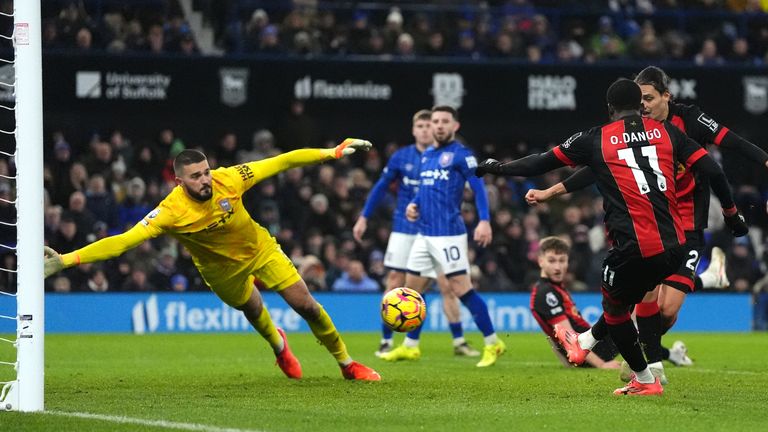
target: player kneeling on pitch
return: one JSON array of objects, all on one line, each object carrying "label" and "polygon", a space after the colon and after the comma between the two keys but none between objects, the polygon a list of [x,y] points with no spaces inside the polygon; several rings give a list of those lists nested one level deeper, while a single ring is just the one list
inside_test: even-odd
[{"label": "player kneeling on pitch", "polygon": [[[532,314],[543,330],[557,357],[565,367],[573,365],[568,361],[566,350],[556,341],[555,334],[556,327],[561,327],[574,330],[580,333],[588,330],[592,327],[581,315],[564,283],[564,278],[568,271],[570,247],[566,241],[558,237],[546,237],[539,242],[538,263],[540,267],[540,279],[532,286],[530,306]],[[597,343],[586,356],[585,361],[581,366],[590,366],[600,368],[617,369],[621,366],[614,359],[618,354],[618,350],[610,338],[607,337]]]},{"label": "player kneeling on pitch", "polygon": [[312,297],[297,270],[268,231],[251,219],[243,204],[242,195],[260,181],[289,169],[340,158],[354,153],[358,150],[367,151],[372,147],[370,142],[358,139],[348,139],[331,149],[300,149],[259,161],[211,170],[206,156],[197,150],[183,150],[174,160],[176,186],[160,204],[141,221],[125,233],[105,238],[63,256],[46,246],[45,278],[71,266],[114,258],[150,239],[165,233],[172,236],[188,249],[206,284],[228,305],[242,311],[254,328],[268,341],[276,354],[278,367],[290,378],[299,379],[302,375],[300,363],[290,350],[283,330],[276,328],[256,286],[277,292],[307,322],[313,333],[339,363],[344,379],[377,381],[381,378],[376,371],[352,360],[330,317],[319,303]]}]

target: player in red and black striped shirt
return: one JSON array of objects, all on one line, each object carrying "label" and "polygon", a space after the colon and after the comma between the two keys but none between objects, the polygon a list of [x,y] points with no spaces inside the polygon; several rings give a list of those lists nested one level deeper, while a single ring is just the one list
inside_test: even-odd
[{"label": "player in red and black striped shirt", "polygon": [[[556,355],[565,366],[570,366],[565,349],[555,340],[555,327],[561,327],[579,332],[584,332],[590,329],[591,325],[582,317],[570,294],[564,285],[564,279],[567,272],[570,247],[563,239],[556,237],[546,237],[539,241],[538,262],[540,269],[540,279],[531,288],[530,309],[532,314],[546,335]],[[594,346],[586,357],[583,365],[587,365],[599,368],[618,369],[620,364],[613,359],[618,355],[618,350],[610,339],[606,337]]]},{"label": "player in red and black striped shirt", "polygon": [[[670,123],[641,117],[641,89],[632,80],[620,79],[610,86],[606,97],[612,121],[608,124],[575,134],[559,146],[543,154],[533,155],[504,164],[492,159],[484,161],[477,167],[477,175],[488,173],[515,176],[534,176],[567,165],[588,165],[596,176],[598,187],[604,198],[605,224],[613,246],[603,264],[603,316],[588,334],[599,340],[609,334],[634,373],[634,377],[628,385],[616,390],[616,394],[658,395],[664,391],[658,379],[651,374],[638,341],[637,332],[630,318],[630,309],[667,276],[673,273],[683,261],[685,236],[677,206],[675,171],[678,163],[711,179],[711,187],[731,216],[737,215],[729,185],[722,171],[706,151]],[[571,363],[582,363],[586,354],[575,332],[570,331],[558,338],[566,346]]]},{"label": "player in red and black striped shirt", "polygon": [[[668,276],[661,286],[659,300],[652,294],[637,306],[636,313],[640,339],[645,349],[647,359],[655,373],[662,377],[662,382],[667,382],[661,361],[668,352],[661,347],[661,335],[667,332],[676,321],[687,293],[703,288],[722,288],[728,283],[725,275],[723,253],[718,249],[712,249],[712,265],[698,277],[694,272],[705,248],[703,231],[707,226],[710,197],[710,188],[706,178],[679,166],[676,175],[678,207],[686,236],[686,258],[676,273]],[[643,101],[643,116],[658,120],[667,120],[703,147],[710,143],[738,152],[746,158],[768,167],[768,154],[755,145],[744,139],[716,121],[695,105],[685,105],[673,102],[669,89],[670,79],[663,70],[651,65],[639,73],[634,81],[640,85]],[[544,191],[531,190],[526,197],[532,203],[546,201],[560,194],[576,191],[594,183],[594,175],[590,169],[584,168],[562,182]]]}]

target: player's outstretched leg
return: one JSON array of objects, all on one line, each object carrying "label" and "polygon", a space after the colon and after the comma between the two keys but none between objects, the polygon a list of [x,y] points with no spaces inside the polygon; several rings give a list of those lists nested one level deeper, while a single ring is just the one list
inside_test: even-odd
[{"label": "player's outstretched leg", "polygon": [[281,328],[276,329],[283,341],[283,348],[280,352],[276,354],[276,363],[288,378],[299,379],[302,377],[302,370],[299,362],[290,349],[285,333]]},{"label": "player's outstretched leg", "polygon": [[302,279],[278,292],[297,313],[304,318],[315,336],[335,358],[341,368],[344,378],[349,379],[371,381],[378,381],[382,378],[376,371],[352,360],[342,339],[330,317],[324,309],[310,294]]},{"label": "player's outstretched leg", "polygon": [[316,303],[318,311],[316,318],[310,317],[305,317],[313,333],[333,356],[338,362],[342,370],[342,373],[345,379],[372,381],[378,381],[382,378],[376,371],[352,360],[340,335],[336,329],[330,317],[321,305]]},{"label": "player's outstretched leg", "polygon": [[299,379],[302,377],[302,371],[300,363],[290,350],[285,334],[282,330],[275,327],[273,322],[267,309],[263,306],[263,302],[258,291],[254,289],[248,301],[243,305],[238,308],[242,311],[247,319],[257,331],[272,347],[276,357],[276,363],[288,378]]}]

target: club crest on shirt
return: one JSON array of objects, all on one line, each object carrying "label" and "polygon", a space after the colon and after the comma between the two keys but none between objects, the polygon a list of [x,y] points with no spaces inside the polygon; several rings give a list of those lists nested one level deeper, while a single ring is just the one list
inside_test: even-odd
[{"label": "club crest on shirt", "polygon": [[221,199],[218,203],[221,209],[226,212],[231,212],[232,208],[231,204],[227,198],[223,198],[225,199]]},{"label": "club crest on shirt", "polygon": [[454,157],[454,153],[452,152],[444,152],[440,157],[439,161],[439,165],[442,167],[448,167],[453,161]]},{"label": "club crest on shirt", "polygon": [[149,226],[149,219],[153,219],[157,217],[160,212],[160,208],[156,208],[149,213],[148,213],[146,217],[140,221],[144,226]]},{"label": "club crest on shirt", "polygon": [[413,164],[407,163],[406,165],[405,163],[404,169],[407,171],[411,171],[413,168]]},{"label": "club crest on shirt", "polygon": [[546,302],[550,307],[554,307],[558,305],[559,301],[556,296],[552,292],[548,292],[545,297]]}]

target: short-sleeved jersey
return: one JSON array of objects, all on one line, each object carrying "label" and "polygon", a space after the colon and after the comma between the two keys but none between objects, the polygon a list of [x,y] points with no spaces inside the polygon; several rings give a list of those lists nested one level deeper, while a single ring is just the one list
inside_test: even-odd
[{"label": "short-sleeved jersey", "polygon": [[141,222],[153,238],[166,233],[174,237],[189,250],[198,269],[203,272],[237,264],[246,267],[264,251],[258,240],[264,238],[265,230],[253,220],[245,209],[242,200],[242,194],[265,177],[275,173],[261,170],[261,164],[270,163],[264,160],[231,167],[212,170],[212,198],[202,203],[190,198],[179,185],[151,212]]},{"label": "short-sleeved jersey", "polygon": [[614,248],[626,255],[648,257],[654,256],[685,243],[685,238],[677,205],[675,175],[677,164],[682,163],[687,169],[708,152],[671,124],[637,116],[630,116],[596,128],[575,134],[553,150],[555,156],[568,165],[587,165],[592,169],[597,179],[597,184],[604,198],[605,224]]},{"label": "short-sleeved jersey", "polygon": [[581,315],[569,293],[561,284],[553,282],[546,278],[542,278],[532,287],[530,301],[530,309],[534,317],[544,332],[551,337],[554,337],[554,325],[566,320],[568,320],[573,329],[580,333],[588,330],[591,326]]},{"label": "short-sleeved jersey", "polygon": [[414,143],[396,151],[389,160],[381,176],[372,190],[371,194],[367,200],[362,211],[363,216],[370,218],[374,211],[381,201],[382,194],[374,192],[381,188],[385,188],[394,181],[398,181],[398,186],[396,206],[393,216],[393,222],[392,231],[407,234],[415,234],[419,231],[416,223],[408,221],[405,215],[406,207],[414,198],[418,189],[420,181],[419,177],[422,157],[422,153]]},{"label": "short-sleeved jersey", "polygon": [[[474,173],[477,163],[472,151],[456,140],[437,148],[430,148],[425,151],[422,157],[420,177],[421,182],[414,201],[418,204],[420,216],[418,221],[419,233],[428,236],[450,236],[466,234],[466,228],[460,214],[462,200],[466,182]],[[486,193],[483,185],[481,193]]]},{"label": "short-sleeved jersey", "polygon": [[[702,230],[707,227],[710,196],[709,183],[707,179],[696,175],[682,166],[678,166],[676,178],[678,205],[685,231]],[[716,122],[713,118],[702,112],[700,108],[694,105],[685,105],[677,103],[669,103],[669,111],[667,120],[703,147],[711,143],[719,145],[730,129]]]}]

